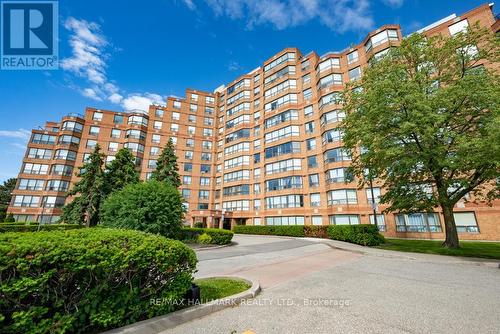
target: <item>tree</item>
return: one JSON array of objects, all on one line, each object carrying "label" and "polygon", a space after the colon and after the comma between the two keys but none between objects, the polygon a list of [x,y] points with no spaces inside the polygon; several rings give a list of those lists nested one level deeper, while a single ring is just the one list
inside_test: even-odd
[{"label": "tree", "polygon": [[181,185],[180,177],[178,172],[177,157],[175,153],[175,149],[171,138],[163,150],[157,161],[157,166],[155,171],[153,172],[152,177],[153,180],[168,182],[177,188]]},{"label": "tree", "polygon": [[101,212],[101,224],[110,227],[131,229],[158,234],[171,238],[177,238],[181,230],[183,211],[182,198],[178,190],[167,182],[154,181],[142,182],[144,183],[131,184],[120,190],[113,193],[104,201]]},{"label": "tree", "polygon": [[401,46],[390,50],[383,58],[372,63],[365,71],[361,81],[349,86],[344,93],[344,106],[347,116],[343,123],[345,146],[353,157],[352,170],[360,179],[361,185],[365,183],[365,170],[370,169],[371,175],[377,175],[386,192],[381,198],[381,202],[389,205],[386,211],[412,212],[431,211],[437,207],[441,208],[444,218],[446,237],[443,246],[453,248],[460,247],[453,214],[454,205],[470,193],[476,201],[483,200],[489,202],[499,196],[499,187],[496,181],[500,174],[500,118],[499,114],[500,94],[498,67],[481,65],[499,62],[499,41],[491,32],[480,28],[476,25],[464,33],[460,33],[451,38],[440,36],[430,37],[414,34],[402,41]]},{"label": "tree", "polygon": [[114,160],[107,165],[104,175],[103,186],[103,193],[105,197],[115,191],[123,189],[128,184],[139,182],[139,175],[135,167],[134,157],[128,149],[122,148],[117,153]]},{"label": "tree", "polygon": [[5,181],[4,181],[3,185],[0,185],[0,222],[4,221],[6,217],[7,213],[7,209],[10,203],[12,196],[12,192],[14,189],[17,182],[17,178],[11,178]]},{"label": "tree", "polygon": [[100,151],[100,146],[96,145],[95,149],[90,155],[86,163],[80,169],[79,175],[80,179],[75,184],[72,190],[67,194],[75,197],[72,202],[66,205],[63,209],[62,221],[69,223],[74,223],[83,224],[88,227],[97,225],[99,218],[99,210],[104,195],[103,190],[103,170],[104,156]]}]

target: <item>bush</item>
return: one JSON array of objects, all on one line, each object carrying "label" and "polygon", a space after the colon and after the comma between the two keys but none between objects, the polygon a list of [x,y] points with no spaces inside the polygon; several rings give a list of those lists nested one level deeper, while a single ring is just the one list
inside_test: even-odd
[{"label": "bush", "polygon": [[203,228],[204,226],[204,224],[203,223],[198,221],[199,222],[195,222],[193,226],[195,228]]},{"label": "bush", "polygon": [[234,234],[232,231],[225,230],[221,229],[209,228],[182,228],[182,240],[189,242],[189,241],[194,242],[199,242],[198,237],[203,234],[206,234],[211,237],[211,244],[215,244],[222,245],[230,244]]},{"label": "bush", "polygon": [[352,243],[359,244],[365,246],[376,246],[381,244],[384,242],[384,238],[379,232],[377,226],[373,225],[362,224],[358,225],[346,225],[328,226],[328,235],[330,239],[344,241]]},{"label": "bush", "polygon": [[304,226],[300,225],[293,225],[285,226],[287,225],[277,226],[266,226],[244,225],[236,225],[233,229],[234,233],[246,234],[269,235],[286,236],[301,237],[305,237],[304,230]]},{"label": "bush", "polygon": [[105,201],[102,207],[101,214],[101,222],[103,226],[131,229],[158,234],[170,238],[176,238],[180,235],[182,222],[183,208],[181,196],[176,188],[165,182],[151,181],[129,185],[119,191],[112,193]]},{"label": "bush", "polygon": [[15,222],[15,219],[13,214],[11,213],[7,214],[7,215],[5,219],[5,222]]},{"label": "bush", "polygon": [[[5,233],[0,235],[0,333],[64,333],[99,332],[103,330],[125,325],[173,311],[175,303],[167,301],[179,300],[190,287],[197,260],[194,252],[181,242],[140,232],[99,228],[88,228],[79,230],[30,233]],[[161,299],[168,302],[151,305],[150,299]]]},{"label": "bush", "polygon": [[0,232],[28,232],[47,231],[66,230],[79,229],[85,227],[77,224],[48,224],[40,225],[37,223],[28,223],[30,224],[22,223],[2,223],[0,226]]},{"label": "bush", "polygon": [[328,234],[327,229],[328,231],[328,225],[305,225],[304,228],[304,233],[306,237],[323,238],[328,238]]},{"label": "bush", "polygon": [[206,233],[202,233],[204,234],[199,235],[197,239],[198,243],[203,244],[211,244],[212,242],[212,237]]}]

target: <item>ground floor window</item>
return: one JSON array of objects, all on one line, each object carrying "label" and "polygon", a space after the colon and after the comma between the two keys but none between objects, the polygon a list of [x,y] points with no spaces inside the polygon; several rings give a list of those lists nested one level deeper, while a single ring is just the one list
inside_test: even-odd
[{"label": "ground floor window", "polygon": [[457,232],[462,233],[479,233],[479,230],[474,212],[456,212],[452,215],[454,215],[455,223],[457,230]]},{"label": "ground floor window", "polygon": [[284,216],[280,217],[266,217],[266,225],[304,225],[304,217],[302,216]]},{"label": "ground floor window", "polygon": [[40,215],[38,218],[38,222],[43,224],[47,224],[56,223],[59,219],[60,218],[59,216],[47,215]]},{"label": "ground floor window", "polygon": [[323,223],[323,221],[322,216],[312,216],[312,224],[315,225],[322,225]]},{"label": "ground floor window", "polygon": [[338,214],[340,215],[333,215],[329,216],[329,221],[330,225],[353,225],[360,224],[360,222],[359,215],[342,215]]},{"label": "ground floor window", "polygon": [[396,214],[396,230],[399,232],[440,232],[442,231],[440,223],[438,213],[414,213],[410,214]]},{"label": "ground floor window", "polygon": [[261,218],[254,218],[254,225],[258,226],[261,225]]},{"label": "ground floor window", "polygon": [[16,222],[34,222],[35,220],[35,216],[31,215],[23,215],[19,214],[19,215],[14,214],[13,216]]},{"label": "ground floor window", "polygon": [[[377,224],[379,231],[386,231],[385,216],[381,214],[377,214]],[[374,224],[375,223],[374,216],[373,214],[369,215],[370,223],[370,224]]]}]

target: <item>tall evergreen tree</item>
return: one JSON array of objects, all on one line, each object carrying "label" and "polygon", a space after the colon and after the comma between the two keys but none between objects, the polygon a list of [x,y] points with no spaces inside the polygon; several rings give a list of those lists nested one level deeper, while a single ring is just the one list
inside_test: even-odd
[{"label": "tall evergreen tree", "polygon": [[122,189],[129,184],[134,184],[139,182],[139,174],[135,167],[134,159],[135,159],[131,152],[127,148],[122,148],[117,153],[114,160],[107,165],[105,171],[103,179],[103,191],[104,197],[106,197],[113,192]]},{"label": "tall evergreen tree", "polygon": [[7,213],[6,213],[12,197],[12,192],[14,189],[17,182],[17,178],[11,178],[5,181],[4,181],[3,185],[0,185],[0,222],[3,222],[5,220]]},{"label": "tall evergreen tree", "polygon": [[97,225],[99,218],[99,209],[104,196],[103,189],[103,172],[104,156],[100,151],[100,146],[96,145],[95,149],[90,155],[86,163],[80,169],[79,175],[80,179],[74,186],[72,190],[67,194],[75,197],[72,202],[66,205],[63,209],[63,216],[60,218],[67,223],[74,223],[83,224],[88,227]]},{"label": "tall evergreen tree", "polygon": [[170,138],[168,142],[163,150],[157,161],[157,166],[155,171],[153,172],[152,177],[153,181],[154,180],[167,182],[178,188],[181,184],[180,177],[178,171],[177,157],[175,151],[174,144]]}]

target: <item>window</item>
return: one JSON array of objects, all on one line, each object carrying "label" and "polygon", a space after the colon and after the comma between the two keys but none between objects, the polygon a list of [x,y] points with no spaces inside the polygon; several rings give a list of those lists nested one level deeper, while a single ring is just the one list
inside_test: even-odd
[{"label": "window", "polygon": [[204,125],[209,125],[209,126],[213,125],[213,118],[205,117],[204,120]]},{"label": "window", "polygon": [[230,146],[226,147],[224,150],[224,154],[228,155],[240,152],[246,152],[250,150],[250,142],[243,142]]},{"label": "window", "polygon": [[474,212],[456,212],[454,213],[453,213],[457,230],[457,232],[462,233],[477,233],[480,231],[479,230]]},{"label": "window", "polygon": [[155,116],[161,118],[162,118],[164,114],[164,110],[160,109],[156,109],[155,112]]},{"label": "window", "polygon": [[212,142],[210,141],[202,141],[202,149],[207,150],[211,150],[212,148]]},{"label": "window", "polygon": [[199,192],[198,196],[199,200],[208,200],[209,198],[209,193],[211,193],[207,190],[199,190]]},{"label": "window", "polygon": [[114,124],[122,124],[123,122],[123,115],[121,115],[115,114],[113,120]]},{"label": "window", "polygon": [[250,171],[248,170],[241,170],[237,171],[224,174],[224,182],[230,182],[244,180],[249,180],[250,178]]},{"label": "window", "polygon": [[313,139],[307,139],[306,142],[306,146],[307,150],[314,150],[316,147],[316,141],[313,137]]},{"label": "window", "polygon": [[157,165],[157,160],[155,159],[150,159],[148,162],[148,168],[152,169],[156,169]]},{"label": "window", "polygon": [[310,88],[307,89],[303,91],[303,96],[304,100],[308,100],[312,98],[312,89]]},{"label": "window", "polygon": [[395,215],[396,219],[396,232],[441,232],[441,228],[439,220],[439,216],[435,213],[413,213],[411,214],[399,214]]},{"label": "window", "polygon": [[343,136],[343,130],[338,128],[336,129],[329,130],[323,133],[322,138],[322,144],[325,145],[328,143],[338,142],[342,140]]},{"label": "window", "polygon": [[25,162],[24,167],[22,172],[26,174],[33,174],[46,175],[48,172],[49,165],[43,164],[36,164],[30,163],[26,163]]},{"label": "window", "polygon": [[340,74],[330,74],[320,79],[319,84],[320,89],[323,89],[333,85],[342,85],[342,75]]},{"label": "window", "polygon": [[103,113],[99,112],[94,112],[93,115],[93,120],[97,121],[101,121],[103,117]]},{"label": "window", "polygon": [[152,143],[160,143],[161,139],[161,136],[158,134],[153,134],[152,137]]},{"label": "window", "polygon": [[322,115],[320,121],[321,126],[325,126],[325,125],[337,122],[341,122],[345,117],[346,116],[344,111],[340,110],[335,110],[333,111],[332,111]]},{"label": "window", "polygon": [[359,58],[358,51],[356,50],[348,54],[347,55],[347,60],[348,64],[354,63],[354,62],[358,61]]},{"label": "window", "polygon": [[178,132],[179,130],[179,125],[175,123],[171,123],[170,130],[173,132]]},{"label": "window", "polygon": [[359,215],[333,215],[329,216],[329,221],[330,225],[355,225],[360,224],[360,222]]},{"label": "window", "polygon": [[91,126],[89,130],[89,135],[96,136],[98,136],[100,129],[100,127],[96,126]]},{"label": "window", "polygon": [[312,121],[305,124],[305,132],[309,134],[314,132],[315,128],[314,121]]},{"label": "window", "polygon": [[19,182],[17,189],[22,190],[43,190],[44,180],[30,179],[20,179]]},{"label": "window", "polygon": [[173,120],[177,121],[180,120],[180,114],[177,112],[172,112],[172,120]]},{"label": "window", "polygon": [[464,19],[464,20],[457,22],[453,24],[448,27],[449,31],[452,36],[462,32],[462,33],[467,31],[468,26],[468,22],[467,19]]},{"label": "window", "polygon": [[260,194],[260,184],[254,184],[254,194]]},{"label": "window", "polygon": [[200,186],[210,186],[210,178],[208,177],[200,177]]},{"label": "window", "polygon": [[289,177],[278,178],[274,179],[266,180],[266,191],[272,191],[288,189],[298,189],[302,188],[303,184],[302,183],[302,177],[300,176],[287,176]]},{"label": "window", "polygon": [[188,134],[193,135],[195,134],[196,128],[193,126],[188,126]]},{"label": "window", "polygon": [[201,160],[204,161],[211,161],[211,155],[212,157],[211,153],[206,152],[202,152],[201,155]]},{"label": "window", "polygon": [[[261,205],[261,200],[259,199],[255,199],[254,202],[254,210],[258,211],[259,209],[260,211]],[[254,225],[261,225],[260,224],[260,218],[254,218]],[[258,220],[258,224],[256,222],[256,220]]]},{"label": "window", "polygon": [[313,207],[317,207],[321,206],[320,195],[319,193],[314,193],[310,194],[310,206]]},{"label": "window", "polygon": [[68,145],[79,145],[80,141],[80,138],[74,136],[64,135],[62,136],[60,136],[58,142],[59,144]]},{"label": "window", "polygon": [[65,197],[47,196],[46,195],[43,199],[42,203],[42,207],[47,208],[59,208],[63,206],[65,201]]},{"label": "window", "polygon": [[143,116],[132,115],[128,117],[128,124],[131,125],[140,125],[147,126],[148,122],[147,118]]},{"label": "window", "polygon": [[326,172],[326,182],[329,183],[337,183],[350,182],[352,179],[352,175],[351,175],[347,172],[347,168],[338,168],[334,169],[331,169]]},{"label": "window", "polygon": [[97,143],[97,141],[95,140],[89,140],[91,139],[87,140],[86,147],[86,148],[93,149],[96,147]]},{"label": "window", "polygon": [[210,165],[205,164],[201,164],[200,167],[200,171],[202,174],[209,173],[210,173],[211,167]]},{"label": "window", "polygon": [[150,155],[155,156],[155,155],[159,155],[160,153],[160,147],[156,147],[154,146],[150,148]]},{"label": "window", "polygon": [[[375,202],[378,203],[380,202],[381,190],[381,188],[377,187],[373,187],[373,193],[375,198]],[[370,205],[374,203],[371,192],[372,194],[371,188],[367,188],[369,189],[365,189],[368,202]]]},{"label": "window", "polygon": [[213,132],[212,129],[206,128],[204,128],[203,131],[203,136],[213,136]]},{"label": "window", "polygon": [[308,168],[314,168],[318,167],[317,158],[316,156],[310,156],[308,157],[307,158]]},{"label": "window", "polygon": [[311,79],[310,74],[307,74],[303,76],[302,79],[302,84],[305,85],[309,83],[310,83]]},{"label": "window", "polygon": [[66,160],[71,161],[76,161],[76,152],[62,149],[58,150],[56,150],[54,157],[54,159]]},{"label": "window", "polygon": [[190,106],[189,110],[192,112],[197,112],[198,108],[199,107],[195,104],[190,104]]},{"label": "window", "polygon": [[293,208],[303,207],[304,205],[303,199],[303,195],[284,195],[282,196],[266,197],[266,205],[268,209]]},{"label": "window", "polygon": [[273,163],[267,164],[265,166],[265,171],[267,175],[295,170],[301,170],[302,168],[301,159],[287,159],[289,160],[284,160]]},{"label": "window", "polygon": [[250,91],[248,90],[243,90],[227,99],[226,103],[228,106],[242,99],[249,99],[250,97]]},{"label": "window", "polygon": [[293,142],[289,142],[274,146],[266,148],[265,151],[265,157],[266,159],[279,156],[281,155],[295,153],[300,153],[300,142],[295,142],[291,141]]},{"label": "window", "polygon": [[36,134],[38,133],[34,134],[31,141],[32,143],[41,144],[54,144],[56,140],[56,137],[54,136],[43,134]]},{"label": "window", "polygon": [[270,63],[264,66],[264,72],[270,71],[273,68],[285,62],[287,62],[291,60],[295,60],[295,53],[288,52],[274,60]]},{"label": "window", "polygon": [[179,101],[173,101],[173,108],[178,109],[182,108],[181,107],[181,102]]},{"label": "window", "polygon": [[30,148],[29,147],[28,154],[28,158],[41,159],[47,160],[52,158],[53,151],[48,149]]},{"label": "window", "polygon": [[248,200],[241,200],[237,201],[231,201],[223,202],[222,204],[222,208],[227,211],[249,211],[250,209],[250,201]]},{"label": "window", "polygon": [[368,52],[373,48],[390,40],[398,40],[398,35],[397,30],[392,29],[388,29],[388,30],[383,31],[371,37],[365,44],[365,51]]},{"label": "window", "polygon": [[309,117],[312,116],[313,112],[313,107],[314,106],[310,105],[304,108],[304,115],[305,117]]},{"label": "window", "polygon": [[242,103],[241,103],[227,110],[226,114],[229,116],[236,114],[243,111],[247,111],[250,110],[250,103],[246,102]]},{"label": "window", "polygon": [[348,71],[348,76],[350,81],[356,80],[360,78],[361,76],[361,69],[358,65],[358,67],[352,69]]},{"label": "window", "polygon": [[326,106],[328,105],[335,104],[340,104],[342,100],[341,99],[341,94],[338,92],[335,92],[331,93],[322,97],[319,104],[319,108],[321,109]]},{"label": "window", "polygon": [[160,121],[154,121],[153,127],[154,129],[158,129],[158,130],[162,128],[162,124],[164,124]]},{"label": "window", "polygon": [[265,143],[268,143],[276,141],[287,137],[294,136],[298,136],[300,135],[300,131],[299,126],[288,126],[265,134]]},{"label": "window", "polygon": [[26,196],[20,195],[16,195],[18,196],[14,196],[13,206],[16,207],[38,207],[40,198],[39,196],[34,196],[24,195]]},{"label": "window", "polygon": [[232,186],[223,188],[223,196],[227,197],[231,196],[242,195],[249,195],[250,193],[250,185],[246,184],[242,184],[240,185]]},{"label": "window", "polygon": [[357,193],[355,189],[341,189],[337,190],[328,191],[327,196],[328,204],[329,206],[334,205],[357,204]]},{"label": "window", "polygon": [[46,191],[55,191],[64,192],[68,191],[69,187],[69,183],[68,181],[58,180],[49,180],[47,183]]},{"label": "window", "polygon": [[191,176],[183,176],[183,184],[188,185],[190,185],[192,181],[192,180]]},{"label": "window", "polygon": [[215,100],[215,98],[213,97],[208,96],[206,97],[205,98],[205,103],[208,104],[214,104]]},{"label": "window", "polygon": [[112,129],[111,132],[111,138],[120,138],[121,134],[121,131],[118,129]]},{"label": "window", "polygon": [[341,148],[336,148],[334,149],[328,150],[324,152],[324,161],[325,163],[329,163],[343,161],[350,161],[351,159],[350,155],[348,153],[345,149]]},{"label": "window", "polygon": [[191,100],[194,101],[198,101],[198,95],[196,94],[191,94]]},{"label": "window", "polygon": [[183,198],[185,199],[189,199],[190,197],[190,189],[182,189],[181,193]]},{"label": "window", "polygon": [[299,114],[298,110],[295,110],[291,109],[293,110],[288,110],[278,114],[265,120],[264,128],[266,129],[273,126],[277,125],[281,123],[294,120],[298,120],[299,116]]},{"label": "window", "polygon": [[305,220],[303,216],[279,216],[277,217],[266,217],[266,225],[271,225],[269,226],[278,225],[304,225]]},{"label": "window", "polygon": [[266,104],[264,108],[266,113],[267,112],[272,111],[277,109],[281,107],[282,106],[292,103],[297,103],[297,94],[287,94],[271,102]]},{"label": "window", "polygon": [[319,174],[311,174],[308,176],[309,182],[309,187],[318,187],[319,185]]},{"label": "window", "polygon": [[131,130],[127,130],[126,133],[125,138],[131,138],[136,139],[145,140],[146,136],[146,133],[143,131],[135,129],[129,129]]},{"label": "window", "polygon": [[81,133],[83,129],[83,124],[72,121],[65,121],[62,125],[62,130],[65,131],[71,131]]},{"label": "window", "polygon": [[322,72],[329,69],[335,69],[340,68],[340,59],[338,58],[330,58],[323,61],[318,65],[318,69],[317,70],[318,72]]},{"label": "window", "polygon": [[72,166],[62,165],[53,165],[51,168],[51,175],[58,175],[71,176],[73,172],[73,168]]},{"label": "window", "polygon": [[[377,214],[377,226],[380,232],[381,231],[386,231],[385,218],[385,216],[381,214]],[[375,222],[374,215],[372,214],[369,215],[370,224],[375,224]]]},{"label": "window", "polygon": [[271,88],[270,88],[264,92],[264,96],[266,99],[279,94],[287,90],[292,89],[296,89],[297,87],[296,80],[292,79],[285,81]]},{"label": "window", "polygon": [[260,163],[261,159],[260,161],[260,153],[256,153],[255,155],[254,153],[254,163]]},{"label": "window", "polygon": [[324,224],[322,222],[322,216],[312,216],[312,224],[315,225],[320,225]]},{"label": "window", "polygon": [[226,123],[226,128],[229,129],[236,126],[240,124],[250,123],[250,117],[252,116],[245,114],[243,114],[231,120],[228,120]]},{"label": "window", "polygon": [[144,152],[144,145],[137,143],[126,143],[125,142],[124,147],[133,152],[137,152],[142,153]]},{"label": "window", "polygon": [[185,151],[185,159],[190,160],[192,160],[194,155],[193,151]]}]

